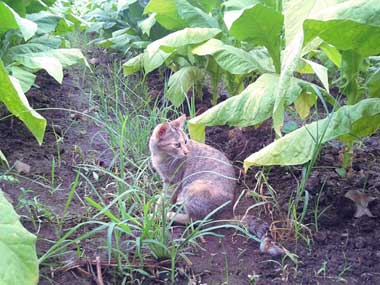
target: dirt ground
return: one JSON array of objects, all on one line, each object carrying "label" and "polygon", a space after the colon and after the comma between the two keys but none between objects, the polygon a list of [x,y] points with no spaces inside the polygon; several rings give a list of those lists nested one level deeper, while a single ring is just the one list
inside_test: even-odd
[{"label": "dirt ground", "polygon": [[[342,178],[334,169],[339,166],[340,145],[333,142],[324,148],[307,184],[306,189],[310,195],[309,206],[303,223],[309,227],[303,230],[314,238],[308,244],[300,238],[297,243],[287,228],[279,231],[279,242],[298,256],[298,264],[259,253],[258,243],[245,237],[233,230],[226,229],[218,231],[223,237],[208,236],[201,245],[203,249],[195,250],[188,256],[192,264],[188,269],[194,282],[190,283],[184,278],[183,284],[335,284],[380,284],[380,202],[380,135],[373,135],[356,146],[353,168],[348,178]],[[39,202],[55,213],[62,213],[71,184],[75,179],[75,165],[86,161],[97,164],[106,163],[110,158],[103,140],[101,127],[72,112],[61,110],[40,111],[49,120],[44,144],[40,147],[22,124],[16,120],[9,119],[0,121],[1,148],[12,166],[17,159],[31,166],[31,171],[16,183],[1,181],[0,186],[8,195],[19,213],[27,216],[34,215],[36,220],[42,214],[24,205],[32,205],[32,197],[37,196]],[[207,129],[207,143],[225,152],[239,169],[244,158],[271,142],[273,137],[269,121],[258,128],[233,129],[226,127],[215,127]],[[76,74],[67,73],[62,86],[57,84],[45,74],[40,74],[37,84],[44,87],[30,91],[28,97],[34,108],[54,107],[84,111],[88,109],[86,99],[79,96],[83,84]],[[268,170],[269,183],[277,193],[277,206],[256,209],[252,212],[270,223],[274,221],[281,227],[278,221],[285,221],[290,197],[297,187],[297,180],[301,175],[301,167],[286,168],[274,167]],[[48,220],[41,221],[41,227],[36,227],[29,218],[22,217],[22,221],[29,230],[38,235],[38,253],[44,252],[59,235]],[[343,195],[350,190],[362,190],[377,198],[369,207],[374,217],[354,218],[355,205]],[[42,277],[40,284],[95,284],[92,278],[81,275],[76,270],[52,275],[45,269],[41,272],[52,280]],[[261,170],[253,167],[246,176],[241,175],[238,192],[245,191],[245,195],[238,205],[237,212],[242,213],[256,201],[252,198],[256,183],[255,175]],[[76,196],[70,208],[70,215],[65,221],[65,229],[79,221],[70,219],[71,215],[77,217],[82,214],[84,220],[87,214],[83,204]],[[319,211],[326,209],[318,221],[319,231],[311,224],[314,220],[314,210],[320,191]],[[60,167],[56,167],[52,186],[52,164],[53,156],[56,164],[60,161]],[[86,195],[87,188],[77,190],[78,197]],[[115,280],[105,278],[106,284],[118,284]],[[151,280],[149,284],[163,284],[162,280]],[[55,133],[63,137],[64,142],[58,142]],[[268,195],[268,189],[263,186],[261,194]]]}]

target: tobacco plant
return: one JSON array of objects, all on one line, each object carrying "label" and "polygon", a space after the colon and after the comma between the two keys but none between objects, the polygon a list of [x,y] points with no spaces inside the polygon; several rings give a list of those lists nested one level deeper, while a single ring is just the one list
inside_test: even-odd
[{"label": "tobacco plant", "polygon": [[[260,124],[271,117],[273,121],[273,126],[278,138],[275,142],[248,157],[244,162],[245,169],[253,165],[287,165],[302,164],[309,161],[315,148],[320,134],[326,131],[322,144],[335,138],[345,142],[345,156],[342,167],[349,167],[352,159],[352,143],[358,138],[369,135],[378,129],[380,121],[378,68],[372,68],[371,74],[366,82],[359,82],[360,67],[365,59],[380,54],[380,16],[380,3],[376,1],[353,0],[345,1],[334,0],[326,1],[313,0],[306,3],[299,0],[288,0],[283,11],[284,21],[285,48],[281,53],[281,70],[277,73],[263,74],[241,93],[217,105],[189,122],[189,129],[193,138],[204,140],[204,127],[225,124],[242,127]],[[284,136],[281,131],[284,123],[285,108],[293,103],[301,118],[306,118],[311,107],[316,103],[318,94],[323,94],[334,110],[331,120],[323,119],[304,126]],[[320,50],[340,69],[341,91],[347,98],[343,107],[329,94],[328,70],[324,66],[310,60],[306,57],[312,50]],[[296,73],[311,70],[317,75],[323,87],[317,89],[313,84],[297,79]],[[240,25],[241,30],[254,28],[247,25]]]},{"label": "tobacco plant", "polygon": [[[67,32],[75,29],[75,23],[61,16],[57,15],[49,8],[41,6],[44,2],[36,1],[30,1],[26,3],[22,3],[18,1],[0,1],[0,100],[11,113],[22,121],[37,139],[38,143],[42,143],[46,124],[46,120],[39,114],[31,108],[25,94],[33,85],[36,77],[35,73],[40,70],[43,69],[58,82],[61,83],[63,79],[63,68],[82,62],[86,63],[85,59],[80,50],[67,48],[69,45],[62,35]],[[5,157],[0,151],[0,159]],[[49,4],[55,1],[45,2]],[[49,10],[40,10],[43,8]]]},{"label": "tobacco plant", "polygon": [[[277,11],[280,1],[265,1],[268,6],[262,4],[257,1],[198,1],[175,0],[177,1],[150,0],[143,12],[155,18],[162,27],[173,32],[164,37],[150,43],[143,52],[128,61],[124,65],[125,76],[141,70],[147,74],[160,67],[165,66],[171,69],[173,73],[168,82],[168,89],[165,95],[175,106],[180,106],[185,100],[187,93],[192,86],[198,87],[205,83],[204,78],[209,76],[213,95],[212,103],[216,104],[219,94],[219,83],[223,80],[225,86],[232,96],[244,89],[244,82],[264,73],[279,71],[280,55],[278,47],[282,45],[281,34],[283,16]],[[250,34],[242,33],[240,25],[247,25],[246,20],[255,18],[254,25],[256,29],[250,29]],[[241,10],[252,2],[258,2],[251,9]],[[272,22],[265,21],[268,17],[273,18]],[[198,94],[201,95],[201,88],[196,88]]]}]

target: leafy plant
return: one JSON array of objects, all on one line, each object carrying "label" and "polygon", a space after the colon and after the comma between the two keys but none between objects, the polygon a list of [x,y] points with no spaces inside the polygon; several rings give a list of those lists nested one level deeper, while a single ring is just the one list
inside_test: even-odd
[{"label": "leafy plant", "polygon": [[[206,5],[201,1],[169,1],[151,0],[145,8],[145,12],[155,16],[158,23],[167,29],[174,32],[148,45],[144,52],[131,59],[124,64],[125,76],[143,69],[146,75],[164,64],[173,71],[173,79],[169,79],[167,97],[176,107],[180,106],[184,102],[190,88],[195,85],[198,96],[203,95],[200,87],[204,81],[199,79],[208,76],[211,80],[213,97],[212,101],[215,105],[219,96],[218,87],[222,78],[230,94],[235,94],[243,90],[245,80],[253,78],[265,72],[273,72],[279,68],[279,49],[274,50],[281,45],[281,33],[283,17],[277,10],[258,1],[249,1],[244,4],[237,1],[212,1]],[[255,30],[249,29],[249,35],[241,32],[241,25],[246,25],[247,19],[254,16],[255,22]],[[218,31],[206,38],[198,37],[198,33],[202,31]],[[193,32],[198,41],[188,41],[189,38],[182,38],[185,33],[189,34]],[[267,22],[265,17],[272,17],[274,22]],[[199,71],[199,76],[194,76],[194,72],[189,72],[195,70]],[[177,43],[167,43],[168,39]]]},{"label": "leafy plant", "polygon": [[[0,14],[5,23],[1,25],[0,32],[0,100],[12,114],[19,118],[25,124],[41,145],[46,125],[46,120],[31,108],[24,93],[28,91],[34,83],[36,77],[34,73],[42,69],[46,70],[50,75],[60,83],[63,81],[63,68],[82,62],[87,63],[80,50],[74,49],[60,48],[67,45],[64,39],[59,35],[71,30],[69,23],[70,21],[46,11],[30,14],[26,14],[26,18],[21,17],[19,14],[4,2],[0,0]],[[32,5],[26,6],[19,6],[13,3],[16,8],[28,12],[31,8],[34,12],[37,6]],[[53,33],[57,35],[50,35]]]},{"label": "leafy plant", "polygon": [[[374,83],[377,76],[377,68],[366,82],[360,86],[359,81],[360,67],[365,59],[380,52],[379,43],[379,36],[380,26],[378,16],[380,6],[377,1],[310,1],[310,5],[304,5],[303,1],[293,0],[287,2],[284,11],[284,25],[286,46],[282,56],[281,71],[275,81],[268,82],[268,84],[275,84],[273,88],[266,85],[261,89],[249,87],[239,95],[210,109],[189,122],[190,132],[195,139],[204,140],[204,126],[226,124],[233,126],[242,126],[255,125],[270,117],[273,119],[273,126],[278,137],[282,137],[281,129],[283,125],[285,107],[294,102],[296,109],[303,119],[308,115],[310,107],[314,105],[317,97],[312,84],[307,82],[301,82],[301,89],[295,94],[294,83],[296,71],[303,73],[314,72],[320,80],[325,90],[322,89],[326,100],[336,108],[340,108],[337,101],[328,94],[329,88],[327,68],[306,58],[309,52],[319,48],[333,62],[339,66],[341,72],[340,83],[341,92],[347,97],[347,104],[352,105],[338,110],[334,115],[332,125],[328,128],[329,135],[325,136],[324,142],[337,138],[345,142],[348,156],[342,163],[346,167],[350,165],[352,158],[352,144],[355,139],[373,133],[379,126],[376,111],[371,107],[377,105],[377,99],[360,101],[367,97],[365,90],[370,90],[369,97],[374,97],[378,84]],[[319,121],[288,134],[245,160],[245,168],[251,165],[280,165],[301,164],[309,161],[317,129],[324,121]],[[263,78],[270,78],[264,74],[256,82],[259,87]],[[260,100],[263,90],[267,91],[265,100]],[[249,92],[253,99],[248,99]],[[233,102],[233,107],[226,107]],[[242,30],[247,25],[241,25]],[[349,122],[354,126],[348,127]],[[302,6],[302,9],[294,9]],[[338,131],[337,125],[341,126]],[[303,155],[298,156],[301,151]]]},{"label": "leafy plant", "polygon": [[25,229],[19,221],[19,217],[13,209],[12,205],[7,201],[2,191],[0,189],[0,242],[1,246],[0,273],[0,284],[38,284],[38,272],[39,272],[35,246],[36,241],[36,237]]},{"label": "leafy plant", "polygon": [[156,24],[155,14],[145,17],[143,14],[145,5],[144,1],[133,0],[131,1],[96,1],[89,3],[87,7],[82,9],[83,19],[85,19],[88,26],[86,31],[90,33],[94,32],[98,33],[98,37],[92,42],[103,48],[112,49],[126,53],[132,49],[140,50],[146,47],[152,40],[160,37],[166,35],[166,31]]}]

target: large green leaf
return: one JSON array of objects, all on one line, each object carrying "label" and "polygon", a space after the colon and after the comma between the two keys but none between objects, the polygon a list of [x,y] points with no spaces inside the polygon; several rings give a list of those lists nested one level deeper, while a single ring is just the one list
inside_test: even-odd
[{"label": "large green leaf", "polygon": [[156,18],[157,22],[165,28],[169,30],[178,30],[186,27],[186,23],[182,20],[178,14],[176,3],[176,0],[150,0],[144,10],[144,14],[151,13],[156,13]]},{"label": "large green leaf", "polygon": [[0,61],[0,101],[2,101],[10,112],[19,118],[28,128],[35,137],[40,144],[42,143],[46,126],[46,120],[35,111],[31,108],[27,100],[17,79],[8,76],[7,72],[1,60]]},{"label": "large green leaf", "polygon": [[33,14],[29,14],[28,13],[27,18],[37,24],[38,26],[37,34],[45,34],[50,33],[55,31],[58,24],[62,17],[59,16],[46,11],[41,11],[41,12]]},{"label": "large green leaf", "polygon": [[152,13],[145,19],[138,22],[138,25],[141,30],[144,35],[145,33],[148,37],[150,36],[150,32],[152,28],[156,22],[156,13]]},{"label": "large green leaf", "polygon": [[127,62],[123,64],[123,72],[125,76],[127,76],[136,72],[140,71],[143,67],[143,58],[144,54],[142,53],[128,60]]},{"label": "large green leaf", "polygon": [[166,95],[171,102],[174,106],[179,107],[183,102],[186,98],[188,90],[198,82],[204,78],[204,71],[203,71],[197,67],[193,66],[187,66],[183,67],[172,75],[169,80],[168,85],[168,89]]},{"label": "large green leaf", "polygon": [[370,134],[376,131],[380,126],[380,98],[364,99],[355,105],[348,105],[341,108],[332,114],[331,120],[327,118],[306,125],[284,136],[257,152],[248,157],[244,162],[244,166],[245,170],[254,165],[260,166],[267,165],[291,165],[304,164],[310,160],[318,143],[323,143],[335,139],[340,139],[346,141],[352,141]]},{"label": "large green leaf", "polygon": [[219,28],[218,20],[214,17],[213,17],[199,8],[195,6],[188,2],[190,1],[182,0],[176,0],[176,5],[181,8],[179,10],[178,8],[178,13],[183,20],[191,27],[196,27],[215,28]]},{"label": "large green leaf", "polygon": [[[199,141],[204,141],[205,137],[205,126],[226,125],[244,127],[259,124],[268,119],[272,113],[275,100],[274,91],[279,79],[279,74],[262,74],[255,82],[250,85],[240,94],[230,98],[209,109],[202,114],[192,119],[188,123],[189,131],[192,138]],[[289,83],[291,84],[289,95],[287,99],[287,104],[291,104],[295,100],[302,90],[298,83],[299,80],[294,79]]]},{"label": "large green leaf", "polygon": [[369,78],[366,83],[366,84],[368,88],[369,96],[372,97],[380,98],[380,68],[378,68]]},{"label": "large green leaf", "polygon": [[257,4],[252,7],[244,10],[242,12],[238,11],[229,11],[225,12],[224,19],[231,35],[240,40],[248,41],[256,45],[262,45],[266,47],[273,60],[277,72],[279,73],[281,63],[280,59],[281,45],[281,30],[282,32],[284,18],[282,14],[273,9],[260,4]]},{"label": "large green leaf", "polygon": [[44,69],[55,79],[60,83],[62,83],[63,75],[63,70],[61,69],[71,66],[75,64],[81,63],[88,64],[85,58],[82,53],[79,49],[51,49],[41,52],[29,53],[21,54],[14,56],[13,60],[20,65],[22,65],[34,71]]},{"label": "large green leaf", "polygon": [[[189,45],[196,44],[203,42],[213,37],[221,32],[219,29],[201,28],[185,28],[185,29],[172,33],[148,45],[144,52],[144,68],[146,73],[150,72],[162,65],[165,61],[173,52],[176,48]],[[161,49],[165,46],[165,50]]]},{"label": "large green leaf", "polygon": [[16,78],[19,82],[21,86],[23,92],[25,93],[30,90],[30,89],[34,83],[37,76],[30,71],[25,68],[22,68],[18,66],[11,66],[9,69],[11,73],[12,76]]},{"label": "large green leaf", "polygon": [[306,60],[305,58],[304,62],[310,66],[310,67],[320,80],[327,92],[329,91],[328,72],[327,68],[324,66],[310,60]]},{"label": "large green leaf", "polygon": [[34,285],[38,283],[39,274],[38,263],[35,244],[36,242],[36,237],[25,229],[19,221],[19,217],[14,210],[11,204],[6,199],[2,191],[0,189],[0,252],[1,256],[0,261],[0,284],[17,284]]},{"label": "large green leaf", "polygon": [[311,14],[305,21],[303,25],[305,33],[304,40],[304,44],[306,44],[315,38],[318,37],[331,44],[340,50],[354,50],[364,56],[375,55],[380,52],[380,2],[377,0],[356,0],[340,1],[336,0],[336,4],[316,13]]},{"label": "large green leaf", "polygon": [[274,72],[274,67],[270,57],[261,50],[254,51],[250,52],[245,51],[242,49],[234,47],[233,46],[224,44],[222,41],[215,39],[211,39],[206,42],[196,47],[191,51],[198,56],[212,55],[217,63],[221,67],[225,70],[233,74],[247,74],[255,71],[259,73]]},{"label": "large green leaf", "polygon": [[27,43],[13,46],[8,49],[7,52],[4,57],[4,61],[7,65],[7,63],[12,63],[14,58],[14,57],[19,56],[25,54],[29,54],[39,52],[43,52],[51,49],[51,47],[45,44],[37,43],[31,43],[29,42]]},{"label": "large green leaf", "polygon": [[12,29],[19,29],[25,41],[31,38],[35,33],[37,29],[37,24],[29,20],[25,19],[21,17],[11,8],[5,3],[0,1],[0,35],[1,35]]},{"label": "large green leaf", "polygon": [[201,0],[190,0],[191,3],[206,12],[209,13],[214,9],[219,8],[223,0],[207,0],[209,1]]}]

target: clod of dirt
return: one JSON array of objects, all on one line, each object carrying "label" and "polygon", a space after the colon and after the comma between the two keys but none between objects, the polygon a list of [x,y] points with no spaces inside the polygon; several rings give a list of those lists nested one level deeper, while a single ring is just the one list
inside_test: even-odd
[{"label": "clod of dirt", "polygon": [[357,237],[355,241],[355,248],[360,249],[365,247],[366,245],[366,240],[362,237]]},{"label": "clod of dirt", "polygon": [[260,252],[269,254],[270,255],[274,257],[278,256],[282,256],[285,252],[283,248],[275,243],[270,237],[266,237],[262,239],[260,245]]},{"label": "clod of dirt", "polygon": [[351,200],[355,203],[356,207],[356,211],[354,215],[355,218],[358,218],[364,215],[366,215],[370,217],[375,217],[370,211],[368,208],[368,204],[376,199],[375,197],[372,197],[364,193],[357,190],[349,190],[345,195],[345,197]]},{"label": "clod of dirt", "polygon": [[88,62],[93,65],[94,65],[99,63],[99,59],[97,58],[91,58]]},{"label": "clod of dirt", "polygon": [[25,174],[29,174],[31,169],[31,166],[18,160],[17,160],[14,165],[15,170],[19,173],[21,174],[21,173]]}]

